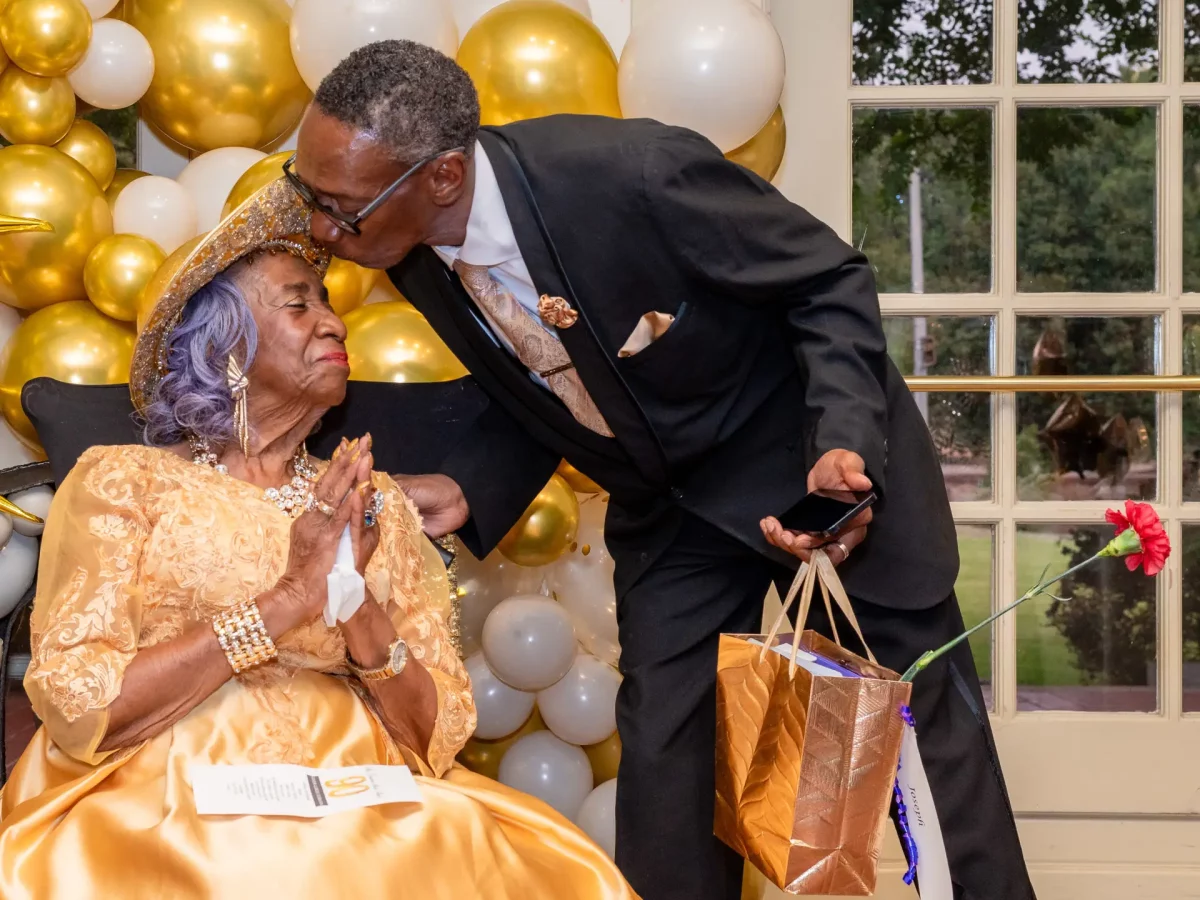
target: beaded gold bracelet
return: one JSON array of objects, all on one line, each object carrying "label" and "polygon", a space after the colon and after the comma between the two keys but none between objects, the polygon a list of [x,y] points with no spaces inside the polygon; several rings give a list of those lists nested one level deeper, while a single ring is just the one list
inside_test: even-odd
[{"label": "beaded gold bracelet", "polygon": [[213,618],[212,625],[220,645],[234,673],[239,674],[249,669],[274,659],[277,655],[277,650],[262,620],[257,603],[252,598]]}]

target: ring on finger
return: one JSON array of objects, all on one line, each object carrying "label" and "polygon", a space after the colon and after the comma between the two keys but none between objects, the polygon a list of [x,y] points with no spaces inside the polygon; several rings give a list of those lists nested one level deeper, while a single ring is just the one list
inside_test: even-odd
[{"label": "ring on finger", "polygon": [[310,494],[304,508],[309,511],[317,511],[328,517],[332,517],[336,512],[335,508],[316,497],[315,494]]},{"label": "ring on finger", "polygon": [[837,541],[833,544],[840,549],[843,555],[843,562],[849,557],[850,553],[849,548],[841,541]]},{"label": "ring on finger", "polygon": [[383,493],[377,490],[374,493],[369,504],[364,513],[364,525],[369,528],[374,527],[376,524],[385,504],[385,497]]}]

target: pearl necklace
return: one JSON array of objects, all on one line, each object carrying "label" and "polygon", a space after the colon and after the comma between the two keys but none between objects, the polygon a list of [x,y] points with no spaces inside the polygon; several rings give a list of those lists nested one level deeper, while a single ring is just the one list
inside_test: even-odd
[{"label": "pearl necklace", "polygon": [[[314,487],[318,479],[318,474],[309,459],[306,447],[302,442],[291,462],[294,474],[290,482],[278,488],[272,487],[264,491],[264,498],[275,504],[278,509],[294,519],[304,512],[310,499],[314,496]],[[204,438],[188,437],[194,463],[212,469],[220,474],[228,475],[228,467],[218,462],[219,458]]]}]

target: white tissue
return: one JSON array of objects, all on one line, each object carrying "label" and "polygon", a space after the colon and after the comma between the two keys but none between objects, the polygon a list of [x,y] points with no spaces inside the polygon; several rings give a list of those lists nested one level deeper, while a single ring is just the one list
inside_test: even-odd
[{"label": "white tissue", "polygon": [[327,601],[324,611],[324,619],[328,627],[334,627],[335,623],[347,621],[359,608],[365,600],[365,581],[355,568],[350,528],[348,524],[340,538],[334,565],[327,577]]}]

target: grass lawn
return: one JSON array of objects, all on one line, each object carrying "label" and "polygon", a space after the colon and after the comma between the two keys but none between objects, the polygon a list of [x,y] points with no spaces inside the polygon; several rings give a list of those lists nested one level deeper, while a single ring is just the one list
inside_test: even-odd
[{"label": "grass lawn", "polygon": [[[1022,685],[1078,685],[1083,683],[1068,644],[1045,620],[1045,610],[1051,601],[1044,596],[1029,601],[1016,610],[1018,683]],[[986,529],[962,525],[958,530],[961,567],[955,589],[968,627],[989,616],[992,601],[993,567],[993,550],[990,532]],[[1067,568],[1068,560],[1057,536],[1026,533],[1017,533],[1017,592],[1023,592],[1035,584],[1048,564],[1052,573]],[[991,671],[990,635],[984,630],[971,639],[971,645],[981,679],[989,682]]]}]

